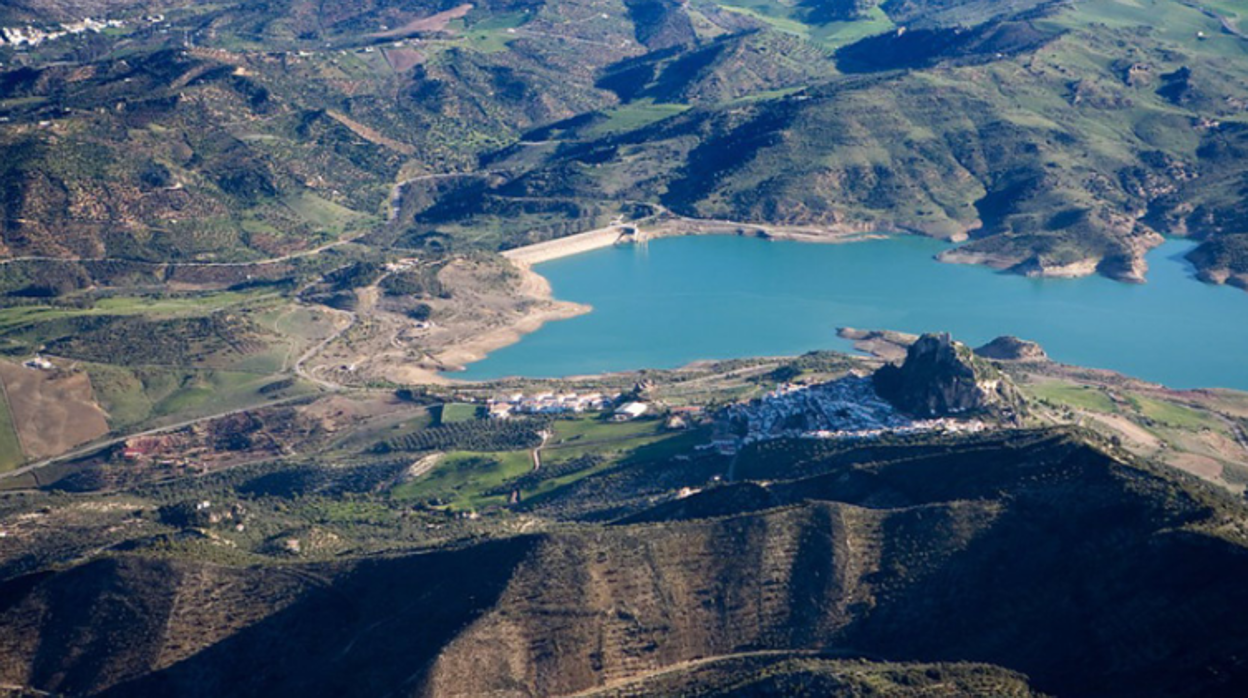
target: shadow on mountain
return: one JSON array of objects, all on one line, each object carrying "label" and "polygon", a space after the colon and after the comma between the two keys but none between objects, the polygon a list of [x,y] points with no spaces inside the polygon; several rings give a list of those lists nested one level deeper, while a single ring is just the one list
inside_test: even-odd
[{"label": "shadow on mountain", "polygon": [[861,73],[924,68],[946,60],[998,60],[1005,57],[1036,50],[1058,36],[1058,32],[1041,28],[1030,21],[1006,21],[998,23],[990,23],[971,28],[965,27],[905,29],[866,38],[842,48],[836,54],[838,68],[844,73]]}]

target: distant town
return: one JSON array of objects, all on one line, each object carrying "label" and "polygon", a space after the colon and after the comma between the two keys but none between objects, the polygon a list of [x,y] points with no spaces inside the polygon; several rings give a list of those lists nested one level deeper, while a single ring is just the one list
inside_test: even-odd
[{"label": "distant town", "polygon": [[[91,32],[97,33],[109,28],[119,28],[125,25],[122,20],[97,20],[90,17],[74,22],[62,24],[56,29],[41,29],[33,26],[17,27],[0,27],[0,46],[27,47],[34,47],[63,37]],[[164,19],[160,16],[149,16],[148,21],[158,22]]]},{"label": "distant town", "polygon": [[784,384],[759,399],[729,406],[723,416],[739,445],[780,438],[868,439],[890,434],[925,432],[977,432],[986,429],[983,421],[946,418],[916,420],[900,412],[875,392],[870,378],[851,375],[834,381],[811,386]]},{"label": "distant town", "polygon": [[889,435],[926,432],[975,433],[988,428],[982,420],[949,418],[915,419],[903,414],[876,393],[870,378],[851,375],[832,382],[813,385],[785,383],[760,398],[731,405],[713,415],[702,415],[702,408],[670,407],[633,398],[636,393],[605,394],[597,392],[580,393],[570,392],[513,393],[486,400],[485,414],[492,419],[505,419],[525,415],[567,415],[595,412],[609,413],[612,421],[629,421],[645,417],[666,418],[666,427],[680,430],[698,424],[713,426],[711,440],[698,448],[731,456],[750,443],[785,438],[865,440]]}]

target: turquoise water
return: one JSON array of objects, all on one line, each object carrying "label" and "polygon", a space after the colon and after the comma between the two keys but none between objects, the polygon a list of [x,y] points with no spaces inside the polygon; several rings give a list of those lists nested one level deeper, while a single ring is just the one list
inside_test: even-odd
[{"label": "turquoise water", "polygon": [[641,246],[602,249],[537,265],[534,269],[549,279],[557,298],[593,305],[592,313],[548,325],[455,375],[472,380],[507,376],[554,377],[643,368],[672,368],[695,360],[795,354],[817,349],[851,350],[850,343],[835,336],[839,326],[912,332],[945,331],[974,346],[1005,333],[1040,342],[1055,360],[1084,366],[1107,368],[1177,388],[1224,387],[1248,389],[1248,292],[1196,282],[1183,256],[1193,243],[1174,239],[1149,253],[1149,284],[1133,286],[1099,277],[1076,279],[1030,279],[973,266],[936,263],[932,258],[945,244],[909,235],[851,244],[825,245],[725,236],[663,238]]}]

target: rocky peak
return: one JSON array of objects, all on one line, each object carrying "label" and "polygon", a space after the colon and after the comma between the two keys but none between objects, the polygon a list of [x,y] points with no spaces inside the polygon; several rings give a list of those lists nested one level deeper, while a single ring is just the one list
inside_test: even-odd
[{"label": "rocky peak", "polygon": [[872,375],[876,392],[902,411],[920,417],[967,416],[978,414],[990,414],[1013,419],[1022,403],[1009,380],[987,362],[975,356],[969,347],[953,341],[949,334],[925,334],[909,347],[905,360],[899,365],[887,364]]}]

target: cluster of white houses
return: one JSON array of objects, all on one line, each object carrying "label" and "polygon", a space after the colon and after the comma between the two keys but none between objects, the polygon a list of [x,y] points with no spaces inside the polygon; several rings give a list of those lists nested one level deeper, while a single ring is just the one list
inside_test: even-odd
[{"label": "cluster of white houses", "polygon": [[858,440],[879,438],[891,434],[908,434],[924,432],[978,432],[987,428],[983,421],[948,418],[916,419],[902,413],[876,393],[870,378],[850,375],[831,382],[810,386],[784,384],[760,399],[730,406],[724,413],[726,421],[735,427],[732,431],[736,434],[712,445],[722,453],[731,452],[728,441],[734,441],[737,447],[754,442],[780,438],[801,438]]},{"label": "cluster of white houses", "polygon": [[578,393],[561,393],[546,392],[533,395],[516,393],[497,399],[487,400],[488,416],[493,419],[507,419],[514,415],[554,415],[612,411],[612,418],[618,421],[627,421],[645,416],[651,412],[650,405],[639,401],[621,401],[621,394],[610,396],[595,392],[582,394]]},{"label": "cluster of white houses", "polygon": [[599,392],[578,393],[572,392],[543,392],[536,395],[525,395],[521,392],[485,402],[490,416],[496,420],[503,420],[513,415],[566,415],[583,412],[601,412],[611,409],[620,396],[606,396]]},{"label": "cluster of white houses", "polygon": [[31,47],[66,36],[80,34],[87,32],[99,32],[107,28],[114,28],[123,26],[123,22],[119,20],[98,20],[87,18],[82,20],[61,25],[59,30],[44,30],[30,26],[22,27],[0,27],[0,46]]}]

